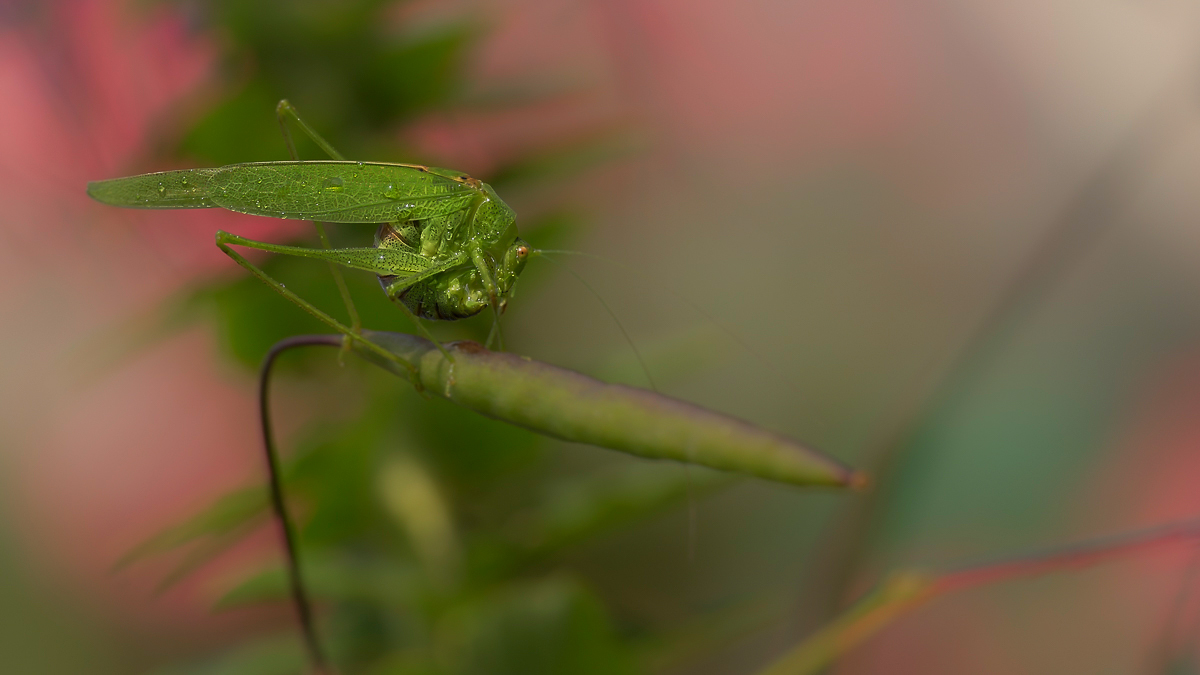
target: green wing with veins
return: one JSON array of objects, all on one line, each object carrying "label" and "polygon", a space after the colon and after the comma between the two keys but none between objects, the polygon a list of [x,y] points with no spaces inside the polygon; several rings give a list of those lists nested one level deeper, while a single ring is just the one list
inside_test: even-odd
[{"label": "green wing with veins", "polygon": [[466,210],[480,194],[480,189],[458,179],[465,175],[449,170],[408,165],[343,161],[244,163],[215,168],[161,172],[89,183],[88,194],[101,202],[122,207],[161,209],[222,207],[236,212],[269,217],[341,223],[381,223],[444,217]]}]

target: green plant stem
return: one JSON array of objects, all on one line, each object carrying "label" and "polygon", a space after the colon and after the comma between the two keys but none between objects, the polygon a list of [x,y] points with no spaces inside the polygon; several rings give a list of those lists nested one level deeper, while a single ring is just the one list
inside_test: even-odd
[{"label": "green plant stem", "polygon": [[811,675],[832,664],[839,656],[868,638],[900,616],[939,596],[1000,582],[1093,565],[1179,543],[1200,539],[1200,518],[1137,531],[1079,542],[1075,544],[962,567],[939,575],[931,575],[912,570],[896,572],[833,620],[757,675]]},{"label": "green plant stem", "polygon": [[[490,351],[475,342],[457,342],[442,346],[420,337],[405,334],[367,331],[350,343],[354,354],[411,382],[418,387],[481,414],[563,440],[592,444],[645,457],[686,462],[792,484],[860,487],[866,477],[809,448],[736,419],[642,389],[604,383],[581,374],[511,354]],[[303,580],[294,526],[287,509],[272,428],[269,401],[270,375],[279,354],[301,346],[343,347],[345,340],[339,335],[304,335],[288,338],[274,345],[263,359],[259,383],[260,416],[269,480],[270,502],[284,539],[289,587],[311,663],[318,673],[330,672],[316,633],[309,597]]]},{"label": "green plant stem", "polygon": [[317,635],[309,599],[302,576],[295,529],[287,508],[283,490],[281,468],[274,441],[270,414],[269,395],[270,374],[278,357],[287,350],[305,346],[323,346],[342,347],[342,337],[333,335],[304,335],[285,339],[275,344],[265,356],[260,370],[259,385],[260,418],[267,466],[270,501],[284,541],[289,588],[301,630],[301,634],[314,671],[318,673],[329,673],[326,660]]},{"label": "green plant stem", "polygon": [[891,478],[900,474],[918,448],[921,435],[953,412],[1028,316],[1049,292],[1114,224],[1126,191],[1122,188],[1144,171],[1147,164],[1173,142],[1180,125],[1188,118],[1176,112],[1175,86],[1168,86],[1165,95],[1148,108],[1077,191],[1000,292],[992,306],[971,327],[960,344],[926,368],[914,393],[901,401],[869,455],[861,461],[879,488],[848,504],[828,529],[811,573],[801,616],[804,627],[816,625],[836,614],[864,565],[871,541],[878,533],[879,515],[893,504],[899,487]]}]

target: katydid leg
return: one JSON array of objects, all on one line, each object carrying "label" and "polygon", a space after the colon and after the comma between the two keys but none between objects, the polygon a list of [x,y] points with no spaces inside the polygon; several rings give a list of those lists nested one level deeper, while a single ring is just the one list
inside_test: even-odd
[{"label": "katydid leg", "polygon": [[489,298],[489,302],[494,312],[499,312],[499,288],[494,278],[492,269],[494,264],[488,257],[483,250],[477,247],[473,247],[470,252],[471,260],[480,275],[480,278],[488,293]]},{"label": "katydid leg", "polygon": [[[285,288],[280,284],[227,248],[227,244],[239,245],[275,253],[328,260],[333,263],[382,275],[396,275],[406,272],[412,273],[389,286],[385,291],[389,298],[394,298],[403,290],[443,272],[470,264],[463,260],[454,259],[438,265],[431,265],[428,260],[419,255],[396,248],[360,248],[321,250],[273,244],[251,240],[219,230],[216,238],[219,246],[247,269],[257,270],[255,274],[311,313],[320,311]],[[398,303],[423,336],[432,341],[449,361],[453,362],[453,357],[404,303]],[[338,324],[338,330],[358,336],[358,332]],[[328,317],[321,311],[317,318]]]},{"label": "katydid leg", "polygon": [[[427,280],[439,274],[456,269],[469,266],[469,262],[461,258],[454,258],[439,264],[430,266],[415,273],[397,280],[386,287],[385,292],[389,298],[395,299],[401,291]],[[370,249],[376,252],[380,249]],[[396,274],[394,271],[389,274]]]},{"label": "katydid leg", "polygon": [[219,231],[217,235],[217,246],[227,255],[261,281],[311,315],[345,336],[344,340],[348,340],[358,344],[390,361],[397,363],[408,371],[416,388],[422,390],[419,373],[415,365],[384,349],[338,321],[307,301],[301,298],[278,281],[271,277],[264,271],[250,262],[228,246],[232,235]]},{"label": "katydid leg", "polygon": [[346,159],[298,115],[298,111],[286,98],[278,103],[276,110],[277,118],[284,135],[293,159],[297,159],[296,149],[291,136],[286,127],[286,120],[289,119],[294,123],[318,146],[333,159],[338,160]]},{"label": "katydid leg", "polygon": [[[285,98],[278,103],[276,110],[277,120],[291,159],[299,162],[299,156],[293,139],[287,125],[287,118],[291,118],[307,135],[333,159],[338,160],[345,159],[332,146],[315,132],[299,115],[297,110]],[[362,325],[360,316],[354,304],[340,269],[330,261],[329,265],[331,273],[350,318],[352,331],[361,332]],[[323,224],[314,220],[313,224],[317,232],[323,248],[327,250],[332,248]],[[345,354],[345,348],[338,357],[343,358]]]},{"label": "katydid leg", "polygon": [[442,264],[431,267],[414,275],[397,280],[385,288],[385,294],[390,298],[396,301],[398,305],[414,323],[420,333],[434,344],[449,362],[453,363],[453,357],[444,347],[428,330],[420,319],[399,298],[400,293],[407,289],[436,275],[469,264],[465,260],[455,259]]},{"label": "katydid leg", "polygon": [[494,338],[499,351],[504,351],[504,345],[500,325],[500,313],[493,311],[493,320],[491,329],[489,330],[489,334],[484,346],[491,350]]},{"label": "katydid leg", "polygon": [[456,260],[434,267],[429,259],[414,253],[397,248],[386,248],[362,247],[324,250],[267,243],[248,239],[219,230],[216,237],[219,243],[232,244],[269,252],[328,261],[344,267],[372,272],[381,275],[409,275],[405,279],[421,279],[460,265]]}]

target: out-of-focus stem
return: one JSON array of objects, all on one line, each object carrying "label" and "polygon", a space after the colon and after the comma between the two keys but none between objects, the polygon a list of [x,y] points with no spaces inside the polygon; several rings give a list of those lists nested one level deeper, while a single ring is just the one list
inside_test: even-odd
[{"label": "out-of-focus stem", "polygon": [[936,576],[914,571],[896,572],[833,620],[757,675],[811,675],[830,665],[841,655],[870,637],[900,616],[941,595],[995,583],[1070,569],[1085,567],[1183,542],[1200,540],[1200,518],[1148,529],[1086,541],[1066,546],[963,567]]}]

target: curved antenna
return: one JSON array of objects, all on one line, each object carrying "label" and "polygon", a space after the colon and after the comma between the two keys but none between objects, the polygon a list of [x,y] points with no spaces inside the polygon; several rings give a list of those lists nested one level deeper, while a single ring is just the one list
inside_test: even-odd
[{"label": "curved antenna", "polygon": [[[759,351],[755,349],[730,327],[719,320],[699,304],[672,286],[656,281],[654,287],[665,290],[677,299],[682,301],[706,320],[717,328],[755,360],[765,370],[769,372],[780,382],[797,394],[803,394],[803,390],[785,376]],[[532,253],[570,255],[592,259],[619,267],[643,279],[647,278],[645,274],[631,266],[618,260],[590,253],[570,250],[536,250]]]},{"label": "curved antenna", "polygon": [[307,590],[301,574],[296,534],[284,498],[280,464],[275,447],[270,417],[269,394],[270,375],[276,360],[284,352],[294,348],[309,346],[326,346],[341,348],[344,340],[338,335],[301,335],[284,339],[272,346],[262,361],[259,379],[259,395],[260,417],[267,468],[271,505],[284,540],[290,593],[296,610],[304,644],[314,670],[318,673],[328,673],[327,661],[318,640]]},{"label": "curved antenna", "polygon": [[566,251],[535,250],[531,250],[531,255],[538,255],[567,271],[596,298],[618,327],[625,340],[633,352],[652,390],[659,393],[659,389],[654,381],[639,350],[624,326],[615,313],[600,294],[569,266],[546,255],[548,253],[571,253]]},{"label": "curved antenna", "polygon": [[[616,324],[635,355],[653,391],[659,391],[636,345],[622,323],[603,297],[575,271],[563,262],[554,260],[547,255],[548,253],[561,254],[572,254],[604,260],[603,258],[580,252],[560,250],[533,250],[530,255],[537,255],[563,268],[578,280],[600,303]],[[698,527],[696,506],[693,490],[692,467],[690,463],[684,465],[688,511],[687,548],[687,558],[690,563],[694,562]],[[689,445],[687,452],[689,459],[694,455]],[[708,317],[710,321],[716,321]]]}]

